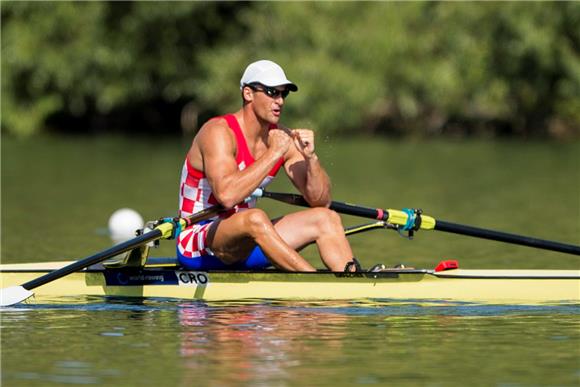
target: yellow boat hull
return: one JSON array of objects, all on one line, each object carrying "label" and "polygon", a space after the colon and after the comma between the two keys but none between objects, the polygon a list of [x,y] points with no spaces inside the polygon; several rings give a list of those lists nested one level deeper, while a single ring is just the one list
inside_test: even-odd
[{"label": "yellow boat hull", "polygon": [[[156,297],[213,301],[261,299],[292,300],[340,300],[369,299],[443,301],[504,304],[580,303],[580,270],[470,270],[456,269],[437,272],[430,270],[401,269],[375,273],[356,273],[352,274],[327,272],[307,273],[292,273],[273,271],[251,272],[233,272],[215,271],[203,272],[183,271],[169,268],[148,268],[144,269],[100,269],[77,272],[37,288],[33,292],[39,297],[84,296]],[[0,282],[2,288],[24,283],[71,262],[0,265]]]}]

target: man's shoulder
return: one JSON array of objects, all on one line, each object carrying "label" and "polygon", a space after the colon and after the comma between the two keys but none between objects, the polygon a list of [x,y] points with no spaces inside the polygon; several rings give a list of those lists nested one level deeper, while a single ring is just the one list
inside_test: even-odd
[{"label": "man's shoulder", "polygon": [[209,120],[201,127],[196,136],[196,142],[200,143],[200,146],[210,146],[224,140],[227,144],[235,143],[234,135],[227,122],[224,117],[216,117]]},{"label": "man's shoulder", "polygon": [[219,116],[211,119],[205,122],[202,126],[198,132],[198,136],[202,135],[203,136],[207,136],[222,135],[226,132],[230,132],[229,126],[227,121],[224,116]]},{"label": "man's shoulder", "polygon": [[201,131],[205,128],[222,128],[227,129],[229,126],[225,116],[218,116],[210,119],[204,123],[200,129]]}]

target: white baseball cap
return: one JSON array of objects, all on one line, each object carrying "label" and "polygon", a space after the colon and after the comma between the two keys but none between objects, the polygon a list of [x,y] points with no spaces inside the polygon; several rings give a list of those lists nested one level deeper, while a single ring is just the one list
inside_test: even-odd
[{"label": "white baseball cap", "polygon": [[287,78],[282,68],[277,64],[269,60],[259,60],[248,65],[244,72],[240,81],[240,89],[242,89],[245,85],[253,83],[259,83],[265,86],[272,87],[287,85],[289,90],[294,92],[298,90],[298,87]]}]

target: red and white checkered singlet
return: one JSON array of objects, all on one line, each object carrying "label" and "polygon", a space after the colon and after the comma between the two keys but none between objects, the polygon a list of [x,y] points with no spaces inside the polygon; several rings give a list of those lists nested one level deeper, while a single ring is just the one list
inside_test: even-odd
[{"label": "red and white checkered singlet", "polygon": [[[187,157],[182,170],[179,195],[179,217],[185,217],[217,204],[211,188],[203,172],[196,169],[191,166]],[[233,114],[212,118],[215,119],[225,119],[234,133],[236,138],[237,150],[236,160],[239,170],[243,170],[255,161],[249,150],[245,139],[238,122]],[[239,211],[256,206],[256,198],[248,202],[236,205],[232,210],[221,214],[219,217],[226,218]],[[273,179],[284,162],[282,157],[272,169],[260,185],[261,188],[266,187]]]}]

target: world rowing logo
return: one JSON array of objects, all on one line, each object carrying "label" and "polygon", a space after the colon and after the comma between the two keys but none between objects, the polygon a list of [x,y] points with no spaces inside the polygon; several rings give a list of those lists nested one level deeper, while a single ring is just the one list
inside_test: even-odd
[{"label": "world rowing logo", "polygon": [[141,271],[119,270],[108,270],[104,273],[106,284],[112,286],[133,286],[156,285],[174,285],[178,284],[178,280],[176,276],[176,272],[172,271],[147,272]]}]

